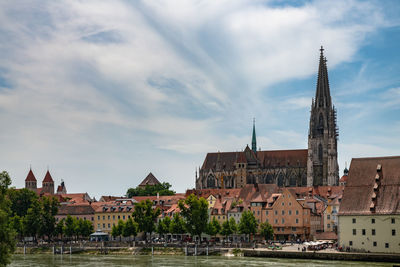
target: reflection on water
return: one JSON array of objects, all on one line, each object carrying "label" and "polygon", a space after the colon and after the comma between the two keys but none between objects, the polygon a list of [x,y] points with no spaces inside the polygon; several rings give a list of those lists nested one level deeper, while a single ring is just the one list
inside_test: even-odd
[{"label": "reflection on water", "polygon": [[88,266],[172,266],[176,267],[181,266],[267,266],[327,266],[333,267],[356,266],[391,266],[394,264],[386,263],[358,262],[344,261],[330,261],[308,260],[286,259],[259,258],[239,257],[213,257],[201,256],[197,257],[191,256],[145,256],[123,255],[54,255],[36,254],[34,255],[14,255],[13,260],[10,266],[16,267],[25,266],[59,266],[65,267]]}]

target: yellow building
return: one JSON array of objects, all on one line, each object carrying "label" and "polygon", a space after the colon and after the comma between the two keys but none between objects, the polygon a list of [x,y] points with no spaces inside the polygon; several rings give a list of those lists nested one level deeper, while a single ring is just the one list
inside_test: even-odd
[{"label": "yellow building", "polygon": [[338,228],[338,232],[339,246],[346,250],[355,251],[363,251],[393,253],[400,253],[400,196],[399,192],[400,184],[400,156],[395,157],[363,158],[352,159],[346,185],[340,206]]},{"label": "yellow building", "polygon": [[128,219],[132,217],[132,213],[134,209],[134,204],[136,201],[132,199],[119,199],[109,202],[104,202],[97,206],[95,210],[94,219],[94,231],[100,230],[107,233],[111,233],[112,227],[113,225],[117,225],[119,220],[126,222]]}]

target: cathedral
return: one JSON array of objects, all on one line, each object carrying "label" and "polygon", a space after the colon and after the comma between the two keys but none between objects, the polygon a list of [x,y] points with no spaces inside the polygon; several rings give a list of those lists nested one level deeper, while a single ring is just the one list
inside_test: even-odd
[{"label": "cathedral", "polygon": [[196,189],[217,188],[241,188],[248,184],[275,184],[281,187],[286,186],[305,186],[338,185],[339,176],[337,158],[337,146],[338,130],[336,124],[336,110],[332,103],[330,92],[326,59],[323,54],[324,50],[321,46],[320,53],[319,66],[315,98],[312,100],[308,139],[308,149],[286,150],[257,151],[255,123],[253,121],[252,143],[251,148],[247,145],[243,152],[224,152],[208,153],[197,175],[196,171]]}]

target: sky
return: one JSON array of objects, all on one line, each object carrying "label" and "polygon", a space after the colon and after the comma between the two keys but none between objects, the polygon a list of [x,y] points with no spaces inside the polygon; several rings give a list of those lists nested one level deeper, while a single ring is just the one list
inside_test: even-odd
[{"label": "sky", "polygon": [[196,168],[201,166],[207,152],[243,150],[251,142],[252,122],[256,120],[257,146],[263,150],[306,149],[311,101],[315,94],[320,45],[325,47],[332,100],[337,110],[339,132],[338,157],[340,172],[356,157],[400,155],[400,16],[400,1],[358,1],[354,0],[318,1],[221,0],[217,1],[182,0],[154,1],[0,1],[0,170],[8,171],[16,188],[23,187],[30,166],[40,185],[48,168],[57,186],[64,179],[68,192],[86,192],[97,198],[102,195],[124,195],[129,187],[136,187],[151,171],[160,181],[170,182],[174,191],[181,192],[194,187]]}]

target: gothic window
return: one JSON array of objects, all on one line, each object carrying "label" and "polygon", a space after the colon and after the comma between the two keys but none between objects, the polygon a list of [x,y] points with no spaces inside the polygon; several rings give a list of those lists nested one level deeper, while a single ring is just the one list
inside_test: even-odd
[{"label": "gothic window", "polygon": [[278,177],[278,185],[279,187],[283,187],[284,183],[284,177],[282,173],[280,173]]},{"label": "gothic window", "polygon": [[324,125],[324,121],[323,116],[321,113],[319,116],[318,129],[318,133],[322,134],[323,133]]},{"label": "gothic window", "polygon": [[215,180],[214,176],[210,174],[207,178],[207,187],[210,188],[215,188]]},{"label": "gothic window", "polygon": [[266,179],[266,183],[269,184],[273,184],[274,182],[273,183],[273,178],[272,174],[267,174]]},{"label": "gothic window", "polygon": [[323,151],[322,144],[319,144],[318,149],[318,157],[321,162],[323,158]]}]

